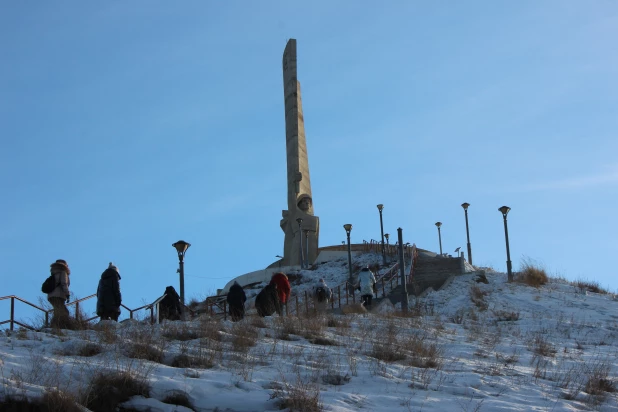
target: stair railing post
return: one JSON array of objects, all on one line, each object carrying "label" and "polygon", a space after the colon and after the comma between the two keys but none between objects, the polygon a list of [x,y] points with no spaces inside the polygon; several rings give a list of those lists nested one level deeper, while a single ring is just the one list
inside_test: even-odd
[{"label": "stair railing post", "polygon": [[75,303],[75,318],[78,323],[79,321],[79,301],[78,299]]},{"label": "stair railing post", "polygon": [[402,284],[402,309],[404,313],[408,313],[408,301],[407,286],[405,276],[405,268],[403,250],[402,232],[402,228],[397,228],[398,234],[399,256],[399,267]]},{"label": "stair railing post", "polygon": [[10,330],[13,331],[14,329],[14,315],[15,299],[13,295],[11,298],[10,317]]},{"label": "stair railing post", "polygon": [[340,286],[339,284],[337,288],[338,290],[338,307],[341,307],[341,293]]}]

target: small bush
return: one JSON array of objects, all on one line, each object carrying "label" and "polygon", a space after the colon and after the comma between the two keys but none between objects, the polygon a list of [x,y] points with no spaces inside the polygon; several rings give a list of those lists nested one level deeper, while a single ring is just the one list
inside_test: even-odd
[{"label": "small bush", "polygon": [[27,398],[7,396],[0,403],[0,411],[7,412],[81,412],[82,408],[77,404],[73,397],[61,391],[54,390],[46,392],[40,399],[31,400]]},{"label": "small bush", "polygon": [[163,399],[162,402],[168,404],[179,406],[183,406],[190,409],[195,410],[195,407],[185,392],[177,390],[174,390]]},{"label": "small bush", "polygon": [[127,372],[116,372],[114,373],[100,373],[94,376],[90,384],[89,391],[89,395],[85,403],[87,408],[93,411],[102,412],[114,412],[119,404],[127,401],[133,396],[140,395],[149,398],[150,386],[146,380],[137,378]]}]

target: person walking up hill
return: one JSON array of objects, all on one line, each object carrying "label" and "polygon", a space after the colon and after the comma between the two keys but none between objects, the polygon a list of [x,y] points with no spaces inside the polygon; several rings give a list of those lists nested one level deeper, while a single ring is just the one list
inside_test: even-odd
[{"label": "person walking up hill", "polygon": [[371,309],[373,293],[374,293],[374,285],[376,284],[376,280],[374,275],[368,267],[364,267],[361,271],[358,278],[358,287],[360,288],[361,298],[362,303],[367,309]]},{"label": "person walking up hill", "polygon": [[234,282],[234,284],[230,288],[226,298],[227,303],[229,307],[229,313],[233,322],[241,320],[244,318],[245,310],[244,306],[247,299],[244,291],[242,287],[238,282]]},{"label": "person walking up hill", "polygon": [[291,287],[288,278],[284,273],[279,272],[274,274],[271,278],[270,284],[276,285],[279,298],[281,304],[286,310],[287,315],[287,302],[291,292]]},{"label": "person walking up hill", "polygon": [[71,322],[69,312],[65,304],[69,302],[70,296],[69,285],[70,287],[70,280],[69,276],[71,272],[66,261],[62,259],[59,259],[50,265],[50,272],[54,277],[56,286],[51,292],[47,294],[47,298],[53,308],[53,316],[50,323],[52,328],[66,329],[71,328]]},{"label": "person walking up hill", "polygon": [[119,283],[120,277],[118,269],[112,262],[110,262],[107,269],[102,273],[97,290],[97,307],[96,312],[101,320],[112,320],[117,321],[121,311],[120,308],[122,300]]},{"label": "person walking up hill", "polygon": [[313,292],[314,305],[317,312],[324,312],[328,307],[329,302],[332,298],[332,291],[326,284],[325,279],[320,279],[314,287]]}]

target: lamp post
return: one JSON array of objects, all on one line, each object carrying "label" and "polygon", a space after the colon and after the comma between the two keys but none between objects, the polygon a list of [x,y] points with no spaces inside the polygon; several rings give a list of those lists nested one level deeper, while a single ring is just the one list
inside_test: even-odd
[{"label": "lamp post", "polygon": [[180,277],[180,299],[183,306],[183,312],[184,310],[184,306],[185,302],[184,297],[184,257],[187,251],[191,244],[186,242],[182,240],[180,240],[171,245],[176,249],[178,255],[179,261],[179,268],[177,271]]},{"label": "lamp post", "polygon": [[389,235],[390,234],[386,233],[385,232],[384,237],[386,240],[387,245],[387,249],[390,253],[389,237]]},{"label": "lamp post", "polygon": [[383,221],[382,212],[384,207],[383,204],[378,204],[377,207],[379,211],[380,218],[381,234],[381,245],[382,249],[383,265],[386,265],[386,261],[384,244],[384,240]]},{"label": "lamp post", "polygon": [[512,282],[513,280],[512,267],[510,258],[509,241],[508,236],[507,215],[511,208],[507,206],[503,206],[498,209],[502,214],[503,216],[505,235],[506,246],[507,260],[507,264],[508,282]]},{"label": "lamp post", "polygon": [[463,203],[461,206],[463,207],[465,214],[466,231],[467,239],[468,262],[472,265],[472,256],[470,238],[469,234],[468,215],[468,207],[471,205],[468,203]]},{"label": "lamp post", "polygon": [[441,236],[441,228],[440,230],[442,223],[440,222],[436,222],[435,225],[437,227],[439,236],[439,241],[440,255],[442,255],[442,251]]},{"label": "lamp post", "polygon": [[301,226],[303,219],[301,218],[297,218],[296,220],[298,223],[299,232],[298,230],[299,238],[299,258],[301,269],[304,268],[303,259],[303,250],[302,233]]},{"label": "lamp post", "polygon": [[351,289],[352,287],[352,267],[351,254],[350,233],[352,229],[352,224],[344,224],[343,226],[346,232],[347,238],[348,259],[349,273],[349,280],[348,282]]}]

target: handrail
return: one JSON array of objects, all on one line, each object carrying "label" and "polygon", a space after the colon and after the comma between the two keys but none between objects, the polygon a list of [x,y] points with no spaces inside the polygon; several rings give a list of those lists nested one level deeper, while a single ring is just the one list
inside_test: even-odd
[{"label": "handrail", "polygon": [[[44,313],[45,315],[45,321],[44,325],[46,328],[49,324],[49,317],[50,313],[53,313],[53,308],[49,309],[45,309],[41,307],[15,295],[0,296],[0,301],[9,299],[11,300],[10,317],[8,320],[0,321],[0,325],[10,323],[10,330],[13,331],[15,324],[30,330],[37,330],[33,327],[25,324],[15,319],[15,302],[16,300],[24,303]],[[156,305],[156,310],[158,315],[158,303],[166,296],[165,294],[156,299],[153,303],[144,305],[135,309],[128,308],[125,304],[121,304],[122,307],[129,311],[130,319],[133,319],[133,313],[139,310],[146,309],[150,309],[151,313],[151,323],[155,323],[154,312]],[[67,303],[67,306],[75,305],[75,316],[79,321],[79,303],[93,298],[97,296],[96,293]],[[85,322],[89,322],[99,317],[95,316],[84,320]],[[158,323],[158,317],[157,315],[156,323]]]}]

